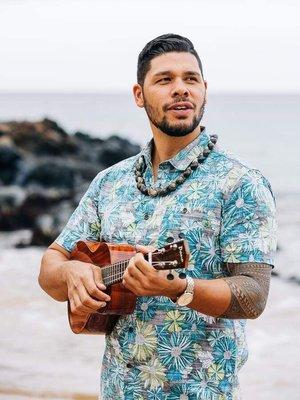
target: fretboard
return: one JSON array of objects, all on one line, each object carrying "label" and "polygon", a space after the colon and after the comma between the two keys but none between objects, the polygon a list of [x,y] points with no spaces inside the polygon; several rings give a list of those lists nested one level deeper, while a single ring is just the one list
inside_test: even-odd
[{"label": "fretboard", "polygon": [[101,268],[102,277],[103,281],[106,286],[109,286],[115,283],[121,282],[122,280],[123,275],[127,266],[128,266],[129,262],[130,259],[126,260],[120,261],[119,262],[109,265],[105,266]]}]

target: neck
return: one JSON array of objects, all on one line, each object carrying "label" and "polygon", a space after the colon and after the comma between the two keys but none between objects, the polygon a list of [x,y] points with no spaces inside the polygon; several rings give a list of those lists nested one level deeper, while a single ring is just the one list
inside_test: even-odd
[{"label": "neck", "polygon": [[153,137],[154,143],[152,157],[152,164],[155,171],[159,164],[169,159],[174,157],[178,152],[184,148],[194,140],[200,135],[204,128],[202,125],[188,135],[181,137],[173,137],[169,136],[164,133],[157,130],[153,131]]}]

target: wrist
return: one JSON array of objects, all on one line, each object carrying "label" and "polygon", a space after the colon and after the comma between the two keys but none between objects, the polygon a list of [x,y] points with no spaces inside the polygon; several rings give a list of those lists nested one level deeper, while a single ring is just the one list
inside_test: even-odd
[{"label": "wrist", "polygon": [[184,292],[187,286],[187,279],[185,279],[177,278],[174,282],[174,288],[172,291],[171,295],[169,295],[169,297],[172,301],[176,301],[179,296]]}]

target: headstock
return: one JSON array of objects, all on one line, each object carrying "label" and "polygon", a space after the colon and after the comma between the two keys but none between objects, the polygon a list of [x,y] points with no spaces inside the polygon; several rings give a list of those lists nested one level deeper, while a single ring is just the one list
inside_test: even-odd
[{"label": "headstock", "polygon": [[186,240],[181,240],[179,241],[168,244],[165,246],[152,252],[150,256],[147,254],[144,255],[145,259],[150,262],[155,269],[160,270],[167,270],[181,268],[187,268],[190,254],[188,244]]}]

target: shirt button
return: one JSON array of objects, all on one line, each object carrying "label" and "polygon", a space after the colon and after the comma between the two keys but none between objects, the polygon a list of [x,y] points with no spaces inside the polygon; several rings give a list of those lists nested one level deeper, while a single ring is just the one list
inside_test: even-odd
[{"label": "shirt button", "polygon": [[187,211],[187,208],[183,208],[182,212],[185,213],[187,213],[188,209]]},{"label": "shirt button", "polygon": [[178,235],[179,238],[182,239],[186,236],[185,235],[183,232],[180,232]]},{"label": "shirt button", "polygon": [[144,216],[144,219],[147,220],[149,219],[149,214],[146,213]]},{"label": "shirt button", "polygon": [[174,237],[171,236],[166,239],[166,240],[168,243],[172,243],[174,241]]}]

